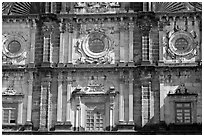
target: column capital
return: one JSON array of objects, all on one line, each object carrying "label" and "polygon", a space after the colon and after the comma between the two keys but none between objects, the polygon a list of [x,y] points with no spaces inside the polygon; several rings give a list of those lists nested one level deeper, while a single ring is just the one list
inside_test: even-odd
[{"label": "column capital", "polygon": [[66,80],[67,82],[67,84],[72,84],[72,78],[68,76]]},{"label": "column capital", "polygon": [[80,110],[80,105],[77,105],[76,108],[76,110]]},{"label": "column capital", "polygon": [[62,72],[59,72],[58,75],[58,82],[62,82],[63,81],[63,77]]},{"label": "column capital", "polygon": [[130,22],[129,25],[129,30],[133,30],[134,28],[134,22]]},{"label": "column capital", "polygon": [[37,28],[37,26],[36,19],[32,19],[32,24],[31,28],[34,30],[38,29]]},{"label": "column capital", "polygon": [[73,33],[74,29],[73,23],[71,22],[67,23],[66,24],[66,31],[70,33]]},{"label": "column capital", "polygon": [[64,33],[66,30],[66,24],[64,23],[64,19],[62,17],[59,24],[61,25],[59,27],[60,33]]},{"label": "column capital", "polygon": [[114,104],[110,104],[110,110],[113,110],[114,108]]},{"label": "column capital", "polygon": [[52,33],[52,32],[54,28],[54,26],[50,24],[46,24],[44,23],[42,27],[42,30],[44,34],[48,34]]},{"label": "column capital", "polygon": [[41,85],[46,86],[48,86],[50,83],[52,79],[50,78],[43,78],[41,81]]},{"label": "column capital", "polygon": [[122,31],[128,30],[129,25],[125,22],[124,23],[122,16],[121,18],[121,22],[119,22],[119,30]]},{"label": "column capital", "polygon": [[134,79],[133,74],[133,70],[129,70],[129,83],[133,83]]}]

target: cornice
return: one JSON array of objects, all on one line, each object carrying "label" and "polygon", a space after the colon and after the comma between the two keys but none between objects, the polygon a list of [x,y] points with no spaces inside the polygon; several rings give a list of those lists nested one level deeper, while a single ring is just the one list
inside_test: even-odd
[{"label": "cornice", "polygon": [[8,23],[12,23],[21,22],[19,23],[26,22],[24,23],[32,22],[33,19],[47,21],[51,21],[49,20],[60,22],[61,19],[64,19],[66,21],[70,21],[80,23],[85,22],[89,23],[90,22],[95,22],[99,21],[108,22],[116,22],[121,21],[121,18],[124,21],[136,21],[142,17],[147,16],[151,18],[156,18],[160,19],[161,17],[168,16],[195,16],[199,18],[201,18],[202,12],[200,11],[197,11],[193,12],[177,12],[173,13],[165,12],[132,12],[120,13],[116,13],[106,14],[108,13],[102,14],[39,14],[21,15],[2,15],[2,21]]},{"label": "cornice", "polygon": [[34,19],[35,20],[39,20],[40,19],[40,15],[38,14],[33,14],[31,15],[3,15],[2,18],[2,23],[32,23]]}]

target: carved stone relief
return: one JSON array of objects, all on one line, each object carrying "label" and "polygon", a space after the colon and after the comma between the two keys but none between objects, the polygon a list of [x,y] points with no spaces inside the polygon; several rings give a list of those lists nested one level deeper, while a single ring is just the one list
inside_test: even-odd
[{"label": "carved stone relief", "polygon": [[76,2],[75,7],[75,13],[81,13],[79,14],[84,13],[114,13],[118,10],[120,6],[118,2]]},{"label": "carved stone relief", "polygon": [[[2,95],[22,95],[23,90],[22,87],[23,89],[22,85],[23,77],[25,76],[24,73],[3,73],[3,81],[7,81],[2,83],[3,84],[2,86],[6,88],[3,88]],[[21,83],[18,83],[19,82]],[[21,85],[18,85],[19,84]]]},{"label": "carved stone relief", "polygon": [[5,64],[21,65],[25,65],[25,61],[27,57],[27,49],[26,47],[27,41],[25,37],[19,34],[15,33],[11,34],[3,34],[2,37],[3,48],[2,51],[3,52],[2,59],[2,63]]},{"label": "carved stone relief", "polygon": [[115,58],[114,48],[115,44],[114,42],[107,33],[106,28],[103,28],[95,24],[94,28],[87,27],[86,25],[82,25],[80,31],[80,36],[76,41],[74,46],[75,56],[77,56],[77,60],[76,60],[72,63],[77,64],[114,64],[115,60],[114,58]]},{"label": "carved stone relief", "polygon": [[169,26],[167,25],[164,30],[163,41],[163,46],[164,44],[163,51],[163,59],[165,63],[191,63],[195,62],[195,58],[198,54],[197,47],[199,42],[197,36],[198,38],[198,36],[197,32],[192,29],[187,28],[192,26],[190,25],[192,24],[187,24],[189,18],[184,17],[182,18],[174,17],[176,18],[168,18],[169,24]]}]

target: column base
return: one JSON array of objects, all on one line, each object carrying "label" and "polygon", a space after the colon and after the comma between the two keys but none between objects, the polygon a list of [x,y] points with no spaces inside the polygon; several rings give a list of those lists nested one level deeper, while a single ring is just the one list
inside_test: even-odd
[{"label": "column base", "polygon": [[27,121],[24,126],[24,131],[32,131],[32,122],[31,121]]},{"label": "column base", "polygon": [[42,64],[41,62],[41,67],[47,68],[48,67],[52,67],[52,63],[48,62],[43,62]]},{"label": "column base", "polygon": [[149,60],[145,61],[142,61],[141,65],[143,66],[150,65],[151,64]]},{"label": "column base", "polygon": [[163,60],[159,60],[158,62],[158,66],[160,66],[164,65],[164,61]]},{"label": "column base", "polygon": [[58,66],[59,67],[64,67],[64,64],[63,63],[59,63]]},{"label": "column base", "polygon": [[116,126],[117,130],[117,131],[128,132],[129,131],[130,132],[135,131],[134,128],[134,123],[133,122],[127,123],[121,123],[123,122],[120,123]]},{"label": "column base", "polygon": [[29,63],[28,66],[30,68],[34,68],[35,66],[35,64],[33,63]]},{"label": "column base", "polygon": [[71,126],[72,128],[72,125],[70,121],[66,121],[68,122],[57,122],[55,125],[55,131],[71,131],[72,130]]},{"label": "column base", "polygon": [[48,132],[48,129],[46,127],[42,127],[37,131],[42,132]]}]

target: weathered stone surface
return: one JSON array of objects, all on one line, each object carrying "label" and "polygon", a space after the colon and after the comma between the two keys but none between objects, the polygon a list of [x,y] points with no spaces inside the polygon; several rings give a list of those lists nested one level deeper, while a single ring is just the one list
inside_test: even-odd
[{"label": "weathered stone surface", "polygon": [[[25,125],[25,130],[46,131],[72,131],[77,130],[81,131],[88,130],[88,118],[87,111],[91,109],[94,114],[94,121],[98,113],[102,114],[103,126],[101,129],[106,130],[131,131],[138,130],[145,127],[158,125],[163,122],[167,124],[175,124],[175,110],[174,106],[177,101],[192,103],[192,123],[202,123],[202,70],[198,62],[201,61],[201,34],[199,12],[193,13],[185,13],[186,18],[182,15],[172,13],[168,15],[162,13],[146,12],[131,13],[131,11],[127,12],[123,12],[116,14],[111,13],[101,14],[82,14],[77,11],[71,11],[78,14],[75,15],[69,14],[65,15],[56,13],[52,8],[53,13],[43,14],[38,17],[29,15],[28,19],[36,20],[36,26],[28,20],[26,24],[24,19],[24,21],[13,23],[7,19],[3,20],[2,34],[17,35],[25,38],[25,51],[27,56],[31,56],[31,50],[34,51],[34,58],[29,57],[25,59],[25,64],[12,64],[8,62],[2,65],[3,70],[2,83],[2,90],[11,89],[17,90],[11,95],[2,95],[3,106],[14,103],[23,103],[22,115],[17,116],[17,121],[21,122],[22,126]],[[191,45],[194,49],[187,55],[177,55],[176,51],[171,51],[173,35],[180,36],[187,35],[195,41]],[[29,99],[32,94],[31,121],[27,121],[28,105]],[[129,121],[131,96],[129,93],[133,94],[133,122]],[[3,18],[9,18],[16,21],[16,18],[26,18],[28,17],[15,16],[3,16]],[[89,49],[97,47],[105,45],[104,48],[99,48],[102,52]],[[148,56],[148,60],[142,62],[142,56],[144,53]],[[60,118],[58,118],[58,107],[63,107],[60,111]],[[31,59],[35,59],[32,65],[28,65]],[[58,96],[59,88],[62,92],[62,97]],[[29,81],[33,81],[32,88],[29,87]],[[175,93],[180,90],[183,90],[181,95]],[[33,72],[32,78],[29,77],[29,72]],[[63,6],[65,12],[68,3]],[[128,75],[133,70],[133,76]],[[58,76],[59,72],[63,75],[59,78]],[[60,80],[62,87],[58,88]],[[33,50],[31,43],[35,43]],[[46,8],[46,12],[49,12],[49,8]],[[133,46],[133,52],[129,49]],[[147,39],[141,38],[145,35]],[[97,124],[94,124],[95,131]],[[99,45],[89,45],[94,43]],[[130,30],[129,24],[132,25]],[[158,18],[154,20],[150,18]],[[131,58],[133,55],[133,63]],[[32,89],[32,92],[27,90]]]}]

